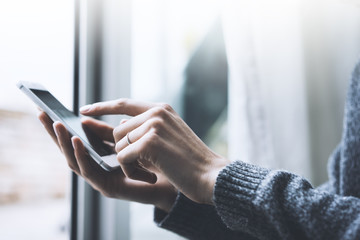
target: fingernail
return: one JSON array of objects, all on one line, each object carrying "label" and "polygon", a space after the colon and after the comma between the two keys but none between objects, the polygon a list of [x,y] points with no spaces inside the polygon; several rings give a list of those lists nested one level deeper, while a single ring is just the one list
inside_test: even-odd
[{"label": "fingernail", "polygon": [[84,113],[89,112],[92,106],[91,104],[87,105],[84,106],[79,109],[81,113]]}]

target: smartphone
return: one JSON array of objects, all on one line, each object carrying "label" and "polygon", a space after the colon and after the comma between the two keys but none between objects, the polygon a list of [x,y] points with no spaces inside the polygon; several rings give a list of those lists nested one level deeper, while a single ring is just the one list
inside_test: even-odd
[{"label": "smartphone", "polygon": [[107,144],[81,122],[81,118],[68,109],[61,103],[46,89],[41,85],[37,83],[27,82],[19,82],[17,85],[19,89],[23,92],[36,104],[44,111],[45,111],[52,120],[61,122],[64,125],[71,135],[79,137],[90,155],[102,168],[108,171],[112,171],[119,168],[120,166],[117,160],[113,147]]}]

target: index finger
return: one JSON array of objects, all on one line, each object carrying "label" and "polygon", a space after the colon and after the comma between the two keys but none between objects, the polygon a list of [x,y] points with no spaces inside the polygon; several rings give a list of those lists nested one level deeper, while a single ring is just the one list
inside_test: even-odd
[{"label": "index finger", "polygon": [[105,115],[114,114],[124,114],[130,116],[135,116],[140,114],[156,106],[156,104],[152,103],[138,101],[131,99],[121,98],[123,99],[114,100],[110,101],[100,102],[84,106],[80,109],[80,113],[84,115],[93,116]]},{"label": "index finger", "polygon": [[59,147],[60,147],[58,141],[58,140],[53,128],[53,121],[51,119],[45,112],[41,111],[40,111],[38,115],[38,117],[41,122],[44,126],[46,130],[53,140],[57,145]]}]

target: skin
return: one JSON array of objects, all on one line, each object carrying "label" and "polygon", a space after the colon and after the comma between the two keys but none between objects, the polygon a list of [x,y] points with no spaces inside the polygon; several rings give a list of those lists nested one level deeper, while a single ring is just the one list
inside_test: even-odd
[{"label": "skin", "polygon": [[[166,178],[159,173],[156,172],[158,181],[154,184],[150,184],[132,180],[126,177],[120,169],[112,172],[108,172],[102,169],[98,164],[93,161],[85,149],[81,140],[77,137],[71,137],[62,123],[58,122],[53,122],[46,113],[42,112],[38,115],[40,120],[51,137],[64,155],[69,166],[73,172],[82,177],[96,190],[108,197],[134,201],[147,204],[151,204],[163,210],[168,212],[171,208],[177,194],[177,190],[168,182]],[[113,128],[100,121],[92,119],[87,119],[83,122],[101,137],[108,142],[114,141],[112,135]]]},{"label": "skin", "polygon": [[[193,201],[206,204],[213,204],[212,199],[214,186],[219,173],[230,161],[218,155],[209,149],[195,134],[169,105],[140,102],[129,99],[120,99],[112,101],[97,103],[85,106],[80,109],[81,114],[89,116],[97,116],[111,114],[124,114],[132,117],[128,120],[122,121],[115,129],[101,121],[87,118],[83,122],[105,140],[115,144],[115,150],[122,170],[110,173],[105,171],[93,161],[86,151],[81,141],[77,136],[71,138],[64,126],[60,122],[53,123],[47,115],[43,112],[38,116],[48,132],[64,154],[70,168],[78,175],[84,177],[89,184],[106,196],[140,202],[152,204],[168,212],[174,202],[178,191],[180,191]],[[127,133],[131,144],[127,143]]]}]

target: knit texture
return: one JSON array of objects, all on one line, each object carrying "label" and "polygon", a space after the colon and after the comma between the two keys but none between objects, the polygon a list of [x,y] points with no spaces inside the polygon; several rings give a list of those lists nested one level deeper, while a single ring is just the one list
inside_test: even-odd
[{"label": "knit texture", "polygon": [[275,171],[239,161],[233,163],[225,167],[219,174],[215,185],[213,198],[214,206],[196,204],[180,193],[172,209],[168,214],[155,208],[155,220],[159,226],[177,233],[191,239],[328,239],[340,239],[345,240],[360,239],[360,115],[360,62],[355,68],[351,79],[345,108],[344,131],[341,141],[330,157],[328,167],[329,181],[315,190],[304,178],[285,171]]},{"label": "knit texture", "polygon": [[360,63],[358,63],[352,75],[352,80],[349,87],[346,104],[345,111],[344,128],[342,140],[341,145],[341,156],[339,185],[340,194],[346,196],[351,196],[360,197],[360,163],[359,159],[360,155]]}]

